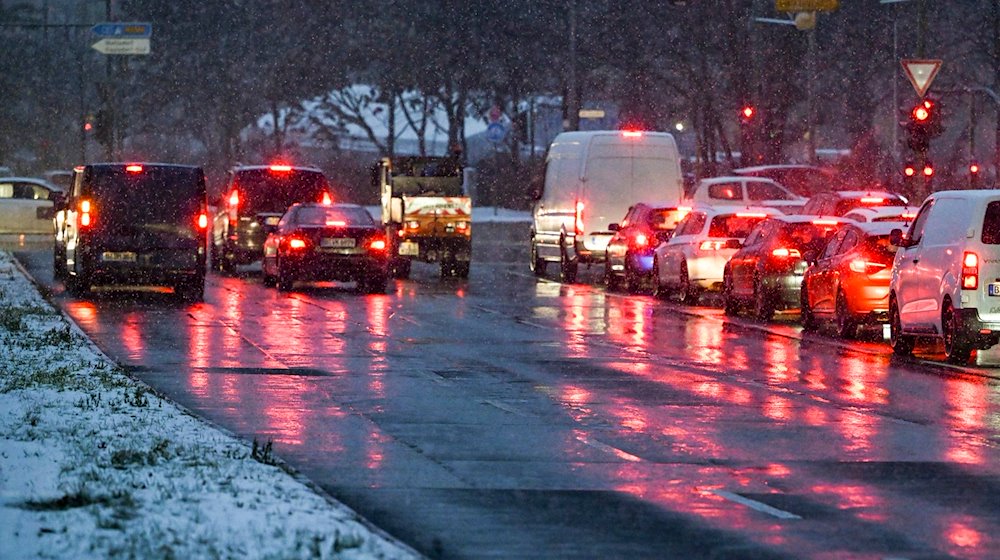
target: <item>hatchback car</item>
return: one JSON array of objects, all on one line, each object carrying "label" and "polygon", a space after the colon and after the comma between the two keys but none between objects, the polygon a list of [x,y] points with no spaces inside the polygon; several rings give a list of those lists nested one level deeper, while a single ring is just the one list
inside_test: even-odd
[{"label": "hatchback car", "polygon": [[812,196],[802,209],[801,214],[820,216],[841,216],[856,208],[869,208],[885,206],[905,206],[909,203],[906,198],[898,194],[885,191],[831,191]]},{"label": "hatchback car", "polygon": [[724,176],[703,179],[696,184],[693,190],[687,197],[692,205],[723,205],[743,207],[749,205],[770,207],[778,209],[787,214],[797,213],[803,206],[807,199],[797,195],[771,179],[760,177]]},{"label": "hatchback car", "polygon": [[236,265],[247,265],[260,260],[263,255],[263,246],[266,236],[264,226],[275,225],[288,208],[295,203],[318,202],[332,203],[333,195],[328,180],[319,168],[284,165],[236,166],[228,172],[226,188],[213,222],[211,247],[213,267],[224,272],[233,272]]},{"label": "hatchback car", "polygon": [[358,289],[367,293],[384,293],[387,285],[388,271],[388,246],[384,231],[365,208],[356,205],[344,204],[329,205],[311,203],[292,205],[268,235],[263,248],[263,282],[269,286],[275,286],[284,291],[291,290],[295,281],[356,281]]},{"label": "hatchback car", "polygon": [[197,300],[203,298],[208,224],[205,176],[200,167],[155,163],[103,163],[81,166],[68,200],[63,224],[64,256],[62,266],[68,288],[77,293],[88,292],[93,285],[164,285],[173,287],[176,294],[184,300]]},{"label": "hatchback car", "polygon": [[740,208],[724,207],[700,207],[693,209],[679,225],[671,239],[657,247],[654,254],[654,292],[657,297],[664,299],[676,293],[687,303],[696,303],[702,291],[717,291],[721,289],[725,264],[740,247],[743,240],[755,225],[769,216],[782,215],[779,210],[763,207],[750,207]]},{"label": "hatchback car", "polygon": [[892,230],[899,227],[898,221],[845,224],[827,244],[824,250],[806,271],[802,281],[801,297],[801,318],[804,328],[808,330],[816,328],[821,320],[832,320],[840,338],[854,338],[860,325],[884,322],[888,320],[889,288],[892,265],[897,247],[891,243],[890,236]]},{"label": "hatchback car", "polygon": [[856,208],[843,215],[843,218],[859,222],[886,222],[909,223],[915,218],[918,208],[913,206],[876,206],[874,207],[866,207]]},{"label": "hatchback car", "polygon": [[53,219],[55,208],[60,205],[65,192],[51,183],[41,179],[21,177],[0,177],[0,233],[9,234],[40,234],[51,235],[53,231]]},{"label": "hatchback car", "polygon": [[666,203],[660,204],[640,203],[631,206],[621,224],[609,224],[609,230],[615,232],[606,250],[605,267],[605,281],[609,289],[617,289],[623,282],[629,292],[638,292],[652,276],[653,264],[653,249],[660,243],[666,241],[690,208]]},{"label": "hatchback car", "polygon": [[725,310],[726,314],[734,314],[746,307],[752,308],[754,317],[760,320],[769,320],[777,310],[797,309],[801,303],[800,292],[802,279],[810,261],[820,254],[829,238],[847,221],[837,218],[818,218],[814,216],[796,215],[769,218],[758,224],[747,237],[742,248],[731,257],[724,270],[723,291]]}]

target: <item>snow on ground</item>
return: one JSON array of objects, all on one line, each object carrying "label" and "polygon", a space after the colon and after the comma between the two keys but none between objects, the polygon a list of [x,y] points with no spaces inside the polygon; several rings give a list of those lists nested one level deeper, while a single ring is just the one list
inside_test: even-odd
[{"label": "snow on ground", "polygon": [[0,558],[7,560],[26,558],[342,558],[346,559],[419,558],[415,552],[385,535],[349,509],[314,490],[307,481],[280,468],[267,445],[251,446],[196,418],[129,377],[95,347],[74,324],[45,301],[7,252],[0,251]]}]

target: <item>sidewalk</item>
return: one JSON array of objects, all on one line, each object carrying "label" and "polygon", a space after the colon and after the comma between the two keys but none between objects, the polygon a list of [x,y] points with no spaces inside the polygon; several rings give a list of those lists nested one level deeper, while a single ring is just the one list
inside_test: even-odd
[{"label": "sidewalk", "polygon": [[307,480],[285,471],[265,441],[251,446],[196,418],[124,374],[63,315],[45,301],[8,252],[0,251],[0,558],[7,560],[26,558],[341,558],[345,559],[420,558],[414,551],[359,518],[354,512],[318,491]]}]

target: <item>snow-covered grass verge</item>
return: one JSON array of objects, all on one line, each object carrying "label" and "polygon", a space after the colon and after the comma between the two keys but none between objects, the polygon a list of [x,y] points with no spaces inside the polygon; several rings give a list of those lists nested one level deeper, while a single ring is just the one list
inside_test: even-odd
[{"label": "snow-covered grass verge", "polygon": [[417,554],[371,527],[349,509],[322,496],[297,477],[277,467],[268,444],[250,446],[188,414],[123,373],[85,338],[78,328],[44,300],[6,252],[0,251],[0,559],[36,558],[415,558]]}]

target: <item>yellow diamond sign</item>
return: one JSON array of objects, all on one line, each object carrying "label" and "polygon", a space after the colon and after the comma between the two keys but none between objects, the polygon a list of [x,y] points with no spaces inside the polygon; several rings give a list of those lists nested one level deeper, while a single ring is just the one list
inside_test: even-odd
[{"label": "yellow diamond sign", "polygon": [[817,11],[822,12],[832,11],[836,10],[839,6],[838,0],[775,0],[776,10],[780,12],[813,12]]}]

